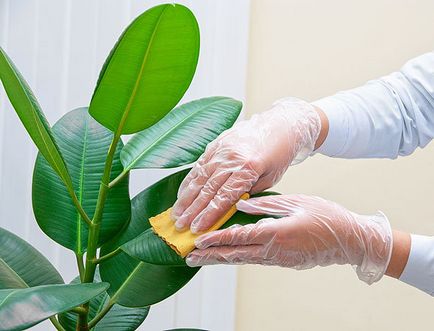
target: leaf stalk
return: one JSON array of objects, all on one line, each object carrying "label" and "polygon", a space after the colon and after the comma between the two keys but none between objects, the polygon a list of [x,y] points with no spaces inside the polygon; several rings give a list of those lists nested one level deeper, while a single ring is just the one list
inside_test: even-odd
[{"label": "leaf stalk", "polygon": [[90,227],[92,223],[92,222],[87,214],[84,210],[76,195],[74,191],[71,186],[71,188],[68,188],[68,190],[72,199],[73,202],[83,221]]},{"label": "leaf stalk", "polygon": [[116,178],[109,183],[109,188],[111,188],[117,185],[118,184],[128,175],[129,171],[130,170],[123,170]]},{"label": "leaf stalk", "polygon": [[111,252],[105,255],[98,258],[94,259],[93,263],[96,264],[98,264],[119,254],[122,251],[119,246],[118,248]]},{"label": "leaf stalk", "polygon": [[81,282],[83,282],[84,278],[85,269],[83,261],[83,255],[81,254],[77,254],[76,252],[76,259],[79,273]]},{"label": "leaf stalk", "polygon": [[56,329],[56,330],[61,331],[66,331],[65,329],[60,323],[56,317],[57,316],[53,316],[49,318],[52,323]]}]

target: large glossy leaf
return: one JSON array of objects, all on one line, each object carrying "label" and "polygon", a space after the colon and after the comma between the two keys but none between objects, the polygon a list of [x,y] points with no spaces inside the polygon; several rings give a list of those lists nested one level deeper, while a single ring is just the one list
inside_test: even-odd
[{"label": "large glossy leaf", "polygon": [[122,250],[129,255],[141,261],[152,264],[161,265],[186,266],[185,260],[180,256],[171,248],[157,235],[156,235],[152,229],[147,229],[146,231],[137,237],[127,242],[121,246]]},{"label": "large glossy leaf", "polygon": [[[114,134],[93,119],[88,113],[86,108],[80,108],[70,112],[60,119],[53,127],[53,133],[58,143],[73,178],[73,186],[77,196],[87,214],[91,217],[94,213],[107,152]],[[39,155],[36,161],[33,179],[33,207],[38,224],[47,235],[60,244],[80,254],[84,252],[87,245],[88,228],[81,218],[64,186],[49,166],[44,158]],[[100,236],[100,243],[105,242],[120,230],[129,219],[130,211],[130,204],[128,188],[128,177],[110,190],[104,210]],[[115,177],[122,172],[122,165],[119,157],[123,142],[119,142],[114,159],[111,177]]]},{"label": "large glossy leaf", "polygon": [[8,289],[0,290],[0,330],[23,330],[32,326],[58,313],[63,312],[90,300],[92,298],[98,295],[107,289],[108,283],[96,283],[94,284],[62,285],[46,285],[23,289]]},{"label": "large glossy leaf", "polygon": [[[93,329],[93,331],[132,331],[137,329],[143,322],[146,318],[151,307],[134,308],[130,308],[115,304],[111,310],[107,314]],[[109,299],[107,294],[102,302],[100,308],[101,309],[107,304]],[[74,331],[74,329],[70,330]]]},{"label": "large glossy leaf", "polygon": [[121,160],[124,166],[124,171],[140,168],[170,168],[192,163],[203,153],[207,144],[213,140],[222,132],[232,126],[241,111],[242,103],[233,99],[224,97],[211,97],[190,102],[174,109],[170,112],[160,121],[151,127],[137,134],[126,144],[121,153]]},{"label": "large glossy leaf", "polygon": [[72,188],[71,178],[70,177],[64,161],[52,134],[48,123],[39,105],[30,88],[18,70],[2,48],[0,46],[0,79],[5,89],[10,101],[24,126],[42,155],[61,178],[67,187]]},{"label": "large glossy leaf", "polygon": [[[130,307],[141,307],[151,305],[163,300],[176,292],[188,282],[197,272],[198,268],[162,266],[143,263],[123,253],[116,256],[100,264],[101,279],[110,283],[109,295],[122,305]],[[150,227],[148,219],[172,206],[175,201],[178,188],[182,180],[190,170],[186,169],[163,179],[142,192],[132,200],[132,216],[128,228],[118,238],[102,247],[102,254],[107,254],[126,242],[136,237]]]},{"label": "large glossy leaf", "polygon": [[98,121],[111,130],[123,133],[132,133],[140,131],[156,123],[179,102],[190,84],[195,71],[198,59],[200,38],[198,25],[194,16],[188,8],[177,4],[165,4],[152,8],[136,18],[124,32],[112,51],[102,69],[98,83],[90,104],[90,113]]},{"label": "large glossy leaf", "polygon": [[33,247],[22,239],[4,229],[0,228],[0,289],[21,288],[32,287],[40,285],[57,284],[62,284],[63,280],[59,273],[45,257]]},{"label": "large glossy leaf", "polygon": [[[157,235],[153,231],[152,229],[148,229],[137,237],[126,243],[121,246],[122,250],[132,257],[134,257],[143,262],[159,265],[184,266],[186,265],[185,260],[182,258]],[[231,226],[235,224],[244,225],[254,223],[263,218],[275,217],[270,215],[251,215],[240,212],[236,212],[222,227],[223,229]],[[279,193],[268,191],[270,192],[263,192],[251,197],[254,197],[275,194]]]},{"label": "large glossy leaf", "polygon": [[[149,312],[149,307],[139,308],[128,308],[115,304],[107,314],[99,322],[92,330],[95,331],[130,331],[135,330],[142,324]],[[93,319],[105,306],[109,304],[109,297],[106,291],[93,298],[90,303],[89,319]],[[63,327],[68,331],[76,331],[77,314],[69,312],[65,312],[59,316],[59,320]],[[94,280],[96,282],[101,282],[100,277],[98,272],[96,272]],[[70,283],[75,284],[80,282],[78,277]]]}]

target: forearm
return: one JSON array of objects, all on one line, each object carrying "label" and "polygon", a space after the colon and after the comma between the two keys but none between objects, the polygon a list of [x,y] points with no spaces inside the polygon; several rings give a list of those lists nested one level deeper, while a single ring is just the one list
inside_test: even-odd
[{"label": "forearm", "polygon": [[417,288],[433,296],[434,296],[434,237],[411,234],[411,246],[409,252],[408,260],[399,278],[399,280]]},{"label": "forearm", "polygon": [[415,235],[411,235],[401,231],[393,230],[393,245],[391,258],[385,274],[391,277],[396,278],[433,296],[434,296],[434,237]]},{"label": "forearm", "polygon": [[[434,295],[434,238],[423,236],[413,236],[416,239],[412,246],[412,237],[409,233],[393,229],[392,233],[393,239],[393,243],[391,255],[389,263],[385,273],[388,276],[398,279],[431,295]],[[327,137],[329,128],[329,122],[325,113],[317,107],[315,107],[321,121],[321,130],[315,145],[315,150],[319,148],[324,142]]]}]

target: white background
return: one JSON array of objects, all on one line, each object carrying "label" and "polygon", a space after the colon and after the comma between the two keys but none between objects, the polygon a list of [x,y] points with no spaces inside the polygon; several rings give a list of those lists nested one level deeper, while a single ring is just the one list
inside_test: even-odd
[{"label": "white background", "polygon": [[[103,0],[98,1],[78,0],[0,0],[0,43],[15,63],[34,91],[51,125],[66,112],[75,108],[88,105],[100,67],[120,33],[132,19],[149,7],[162,1]],[[197,73],[185,100],[214,95],[224,95],[244,99],[247,56],[248,34],[249,0],[197,0],[193,1],[178,1],[193,9],[201,27],[201,54]],[[31,204],[31,179],[36,150],[6,98],[0,88],[0,225],[25,239],[46,255],[61,272],[67,282],[77,274],[73,254],[55,244],[40,231],[34,219]],[[191,283],[176,295],[151,309],[150,315],[143,325],[143,330],[157,330],[173,327],[199,327],[217,330],[232,330],[234,324],[236,277],[236,270],[231,267],[214,267],[200,272]],[[161,176],[159,172],[148,173],[136,172],[132,178],[131,196],[133,196]],[[45,330],[51,328],[50,324],[42,324],[32,329]]]}]

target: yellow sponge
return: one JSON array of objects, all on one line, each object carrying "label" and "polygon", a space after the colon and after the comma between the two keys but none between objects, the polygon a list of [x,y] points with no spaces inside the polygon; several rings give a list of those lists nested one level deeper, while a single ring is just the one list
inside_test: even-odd
[{"label": "yellow sponge", "polygon": [[[169,209],[156,216],[150,218],[150,222],[155,233],[160,237],[179,255],[184,258],[195,248],[194,240],[202,234],[194,234],[188,229],[181,232],[175,228],[174,222],[171,218],[171,207]],[[216,224],[206,231],[204,233],[210,232],[218,229],[224,225],[237,211],[235,204],[226,214],[215,223]],[[249,198],[249,194],[245,193],[240,198],[245,200]]]}]

